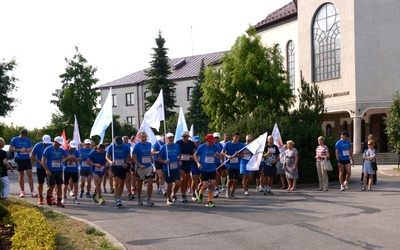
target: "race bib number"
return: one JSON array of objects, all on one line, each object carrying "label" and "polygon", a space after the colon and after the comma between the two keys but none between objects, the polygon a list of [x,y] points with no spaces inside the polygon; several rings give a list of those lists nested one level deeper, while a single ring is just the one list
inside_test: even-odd
[{"label": "race bib number", "polygon": [[18,154],[23,155],[28,155],[30,153],[26,152],[21,152]]},{"label": "race bib number", "polygon": [[177,162],[173,162],[171,163],[170,164],[170,169],[176,169],[178,167],[178,163]]},{"label": "race bib number", "polygon": [[115,159],[115,165],[123,165],[124,163],[124,159]]},{"label": "race bib number", "polygon": [[95,169],[95,171],[100,172],[102,172],[104,168],[104,166],[96,166]]},{"label": "race bib number", "polygon": [[60,161],[58,160],[53,160],[52,163],[52,167],[55,168],[60,168],[61,166]]},{"label": "race bib number", "polygon": [[190,161],[190,155],[188,154],[182,154],[181,156],[181,160],[184,161]]},{"label": "race bib number", "polygon": [[343,156],[349,156],[350,155],[349,150],[343,150]]},{"label": "race bib number", "polygon": [[214,157],[212,156],[206,156],[205,159],[205,163],[209,163],[213,164],[214,162]]},{"label": "race bib number", "polygon": [[230,159],[230,163],[238,163],[238,157],[234,157]]},{"label": "race bib number", "polygon": [[89,164],[88,166],[87,161],[82,161],[82,167],[89,167]]},{"label": "race bib number", "polygon": [[151,159],[150,156],[143,156],[142,159],[142,164],[146,164],[151,163]]}]

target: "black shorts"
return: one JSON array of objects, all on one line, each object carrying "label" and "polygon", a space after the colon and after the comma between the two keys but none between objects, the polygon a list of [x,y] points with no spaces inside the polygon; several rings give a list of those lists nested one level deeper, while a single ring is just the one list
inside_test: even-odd
[{"label": "black shorts", "polygon": [[200,172],[201,180],[204,181],[215,180],[216,178],[216,171],[209,172],[201,171]]},{"label": "black shorts", "polygon": [[111,170],[112,170],[113,177],[114,177],[125,180],[126,178],[127,170],[125,168],[112,166]]},{"label": "black shorts", "polygon": [[42,184],[46,181],[44,180],[47,179],[47,177],[45,169],[37,168],[37,174],[38,184]]},{"label": "black shorts", "polygon": [[72,178],[73,183],[78,183],[78,172],[64,172],[64,185],[68,185],[69,183],[69,179]]},{"label": "black shorts", "polygon": [[185,172],[186,173],[190,173],[191,169],[191,164],[189,161],[188,164],[182,164],[182,166],[180,166],[180,170]]},{"label": "black shorts", "polygon": [[228,168],[228,173],[229,179],[231,179],[238,180],[239,178],[240,173],[240,169],[236,169]]},{"label": "black shorts", "polygon": [[163,169],[163,165],[160,163],[156,161],[155,164],[155,169],[158,170],[162,170]]},{"label": "black shorts", "polygon": [[126,173],[130,173],[131,172],[132,164],[131,163],[127,164],[127,165],[126,169],[125,167]]},{"label": "black shorts", "polygon": [[273,177],[273,179],[276,175],[277,177],[277,169],[275,164],[275,166],[271,166],[263,165],[263,167],[261,169],[263,176]]},{"label": "black shorts", "polygon": [[340,164],[345,165],[350,164],[350,160],[340,160],[340,162],[339,160]]},{"label": "black shorts", "polygon": [[91,169],[87,170],[88,169],[81,169],[80,172],[80,176],[86,176],[84,177],[92,176],[92,172]]},{"label": "black shorts", "polygon": [[55,184],[59,185],[63,184],[62,171],[54,171],[56,172],[51,172],[51,176],[47,178],[47,185],[50,187],[57,185]]},{"label": "black shorts", "polygon": [[16,158],[17,166],[17,171],[22,171],[32,169],[31,159],[20,159]]}]

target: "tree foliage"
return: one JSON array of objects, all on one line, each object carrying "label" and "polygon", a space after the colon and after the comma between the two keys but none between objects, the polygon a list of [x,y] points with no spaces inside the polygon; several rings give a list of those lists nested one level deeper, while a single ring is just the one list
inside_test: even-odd
[{"label": "tree foliage", "polygon": [[204,93],[202,98],[203,106],[206,113],[212,120],[211,127],[217,130],[220,130],[230,124],[238,122],[244,118],[253,117],[255,111],[258,107],[262,106],[269,110],[279,114],[286,113],[294,102],[294,97],[290,89],[290,85],[287,80],[287,73],[284,68],[283,63],[283,58],[278,49],[263,46],[261,39],[254,30],[250,30],[248,36],[243,35],[238,38],[230,51],[223,56],[221,68],[217,69],[212,67],[206,68],[204,84],[201,86]]},{"label": "tree foliage", "polygon": [[7,62],[3,59],[0,63],[0,116],[4,117],[8,114],[13,111],[15,105],[18,101],[17,99],[11,96],[12,92],[17,90],[18,88],[15,83],[19,80],[10,73],[16,68],[17,64],[15,60],[10,60],[12,61]]},{"label": "tree foliage", "polygon": [[161,36],[161,32],[159,32],[158,37],[155,39],[157,47],[153,48],[152,61],[150,62],[151,68],[144,73],[149,77],[148,83],[149,83],[148,89],[152,94],[146,98],[150,106],[154,103],[158,96],[161,89],[163,89],[163,94],[165,110],[165,114],[166,118],[173,114],[172,110],[177,107],[175,104],[174,91],[174,87],[177,85],[172,81],[167,78],[171,73],[170,67],[168,63],[169,59],[167,55],[167,51],[168,49],[164,47],[165,43],[165,39]]},{"label": "tree foliage", "polygon": [[201,85],[204,81],[204,75],[205,65],[203,60],[201,64],[200,71],[193,88],[190,102],[189,111],[187,115],[188,121],[188,127],[192,124],[194,125],[194,129],[196,134],[206,134],[209,130],[209,124],[211,120],[204,110],[202,104],[201,99],[203,95],[203,91]]},{"label": "tree foliage", "polygon": [[393,102],[389,108],[389,116],[385,118],[385,124],[386,126],[385,131],[388,137],[389,143],[392,147],[394,152],[399,155],[400,155],[400,92],[398,91],[397,91],[393,93],[393,98],[392,96]]},{"label": "tree foliage", "polygon": [[52,95],[58,99],[50,101],[58,107],[60,114],[53,116],[52,124],[57,124],[58,122],[67,127],[73,129],[74,121],[74,115],[76,115],[80,129],[81,136],[89,136],[90,130],[96,117],[96,113],[97,98],[101,94],[92,87],[99,81],[94,75],[98,69],[90,65],[86,65],[87,61],[75,46],[76,52],[72,59],[65,58],[67,65],[64,73],[59,76],[61,78],[62,88],[55,91]]}]

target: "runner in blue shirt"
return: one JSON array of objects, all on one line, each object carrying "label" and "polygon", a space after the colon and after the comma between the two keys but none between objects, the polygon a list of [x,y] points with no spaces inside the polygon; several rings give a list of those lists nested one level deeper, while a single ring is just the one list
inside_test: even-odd
[{"label": "runner in blue shirt", "polygon": [[20,187],[20,197],[25,197],[24,185],[25,187],[24,180],[24,171],[26,171],[31,192],[31,197],[37,197],[38,195],[36,191],[34,190],[34,186],[32,174],[32,166],[30,157],[30,153],[33,148],[33,145],[28,137],[28,133],[26,129],[20,130],[20,135],[13,138],[10,143],[9,150],[11,152],[16,152],[15,159],[17,163],[17,170],[19,174],[18,180]]},{"label": "runner in blue shirt", "polygon": [[[62,174],[62,163],[66,161],[67,153],[61,147],[64,143],[63,137],[58,136],[54,138],[54,142],[52,146],[47,147],[44,151],[42,157],[42,165],[45,169],[48,180],[48,184],[46,200],[49,206],[54,205],[61,206],[59,207],[64,207],[64,204],[62,204],[62,186],[63,181]],[[55,184],[57,187],[57,202],[55,204],[52,196]]]},{"label": "runner in blue shirt", "polygon": [[123,191],[126,177],[127,170],[126,170],[130,162],[131,162],[130,147],[124,144],[121,136],[116,136],[114,142],[107,149],[106,159],[111,166],[112,171],[113,175],[113,180],[115,191],[116,203],[118,207],[122,206],[121,195]]},{"label": "runner in blue shirt", "polygon": [[200,203],[203,201],[203,197],[204,191],[208,188],[210,182],[210,189],[208,193],[208,197],[206,206],[211,207],[215,207],[212,201],[213,193],[215,188],[216,180],[216,161],[220,156],[218,146],[214,142],[214,137],[212,134],[208,134],[205,138],[206,142],[199,146],[196,151],[194,157],[195,162],[196,161],[197,165],[201,172],[202,187],[199,194],[198,200]]},{"label": "runner in blue shirt", "polygon": [[[180,148],[178,144],[174,143],[174,135],[171,133],[167,133],[166,140],[167,144],[163,145],[159,151],[158,160],[159,163],[163,164],[163,168],[166,184],[167,182],[167,205],[171,205],[177,201],[176,193],[178,192],[181,183],[180,178],[180,171],[179,167],[181,166],[180,155]],[[173,194],[171,197],[172,189],[172,185],[173,181],[175,184]]]},{"label": "runner in blue shirt", "polygon": [[[348,182],[350,178],[351,174],[351,164],[354,162],[352,145],[351,144],[349,140],[350,135],[347,131],[343,131],[341,134],[341,139],[336,142],[335,147],[335,155],[338,163],[339,173],[339,181],[341,185],[341,191],[344,191],[348,189]],[[344,183],[343,181],[344,169],[346,169],[346,177]]]},{"label": "runner in blue shirt", "polygon": [[158,156],[160,149],[164,144],[165,140],[165,137],[163,136],[158,136],[160,137],[152,146],[152,153],[154,157],[156,173],[156,181],[159,195],[160,194],[163,194],[165,197],[166,195],[165,179],[163,171],[162,164],[158,162]]},{"label": "runner in blue shirt", "polygon": [[[235,132],[232,137],[232,141],[226,143],[222,151],[222,155],[230,160],[226,163],[228,170],[229,179],[226,191],[226,197],[232,199],[236,199],[235,192],[237,185],[239,177],[240,171],[240,160],[244,155],[244,151],[238,152],[245,147],[245,144],[239,142],[240,136],[239,132]],[[232,191],[231,189],[232,186]]]},{"label": "runner in blue shirt", "polygon": [[[104,174],[108,171],[109,165],[109,164],[106,159],[106,146],[103,144],[99,144],[96,148],[89,153],[87,160],[87,165],[91,166],[91,170],[93,177],[95,186],[93,194],[91,198],[94,204],[95,203],[99,202],[100,204],[104,204],[105,200],[102,196],[101,188],[102,178]],[[99,201],[97,201],[96,195],[100,196],[99,197]]]},{"label": "runner in blue shirt", "polygon": [[31,160],[35,162],[36,163],[36,167],[38,183],[38,195],[39,193],[38,203],[39,205],[43,205],[43,187],[46,176],[46,174],[45,170],[42,165],[42,156],[44,151],[46,147],[50,146],[52,144],[51,137],[48,135],[44,135],[41,142],[39,142],[34,146],[32,151],[30,155]]},{"label": "runner in blue shirt", "polygon": [[79,146],[77,141],[71,140],[68,146],[69,147],[66,151],[67,155],[68,155],[65,162],[63,166],[64,174],[64,186],[63,190],[64,196],[62,200],[63,205],[64,204],[66,203],[67,195],[67,191],[70,181],[71,179],[74,186],[70,188],[73,189],[74,201],[75,205],[80,203],[78,199],[77,200],[78,194],[78,180],[79,178],[78,173],[78,169],[79,163],[82,159],[79,152],[78,148]]},{"label": "runner in blue shirt", "polygon": [[87,189],[86,196],[87,198],[91,198],[90,192],[91,190],[91,183],[92,177],[91,166],[87,164],[88,157],[90,153],[93,149],[91,147],[91,140],[89,139],[85,139],[84,142],[84,147],[80,148],[81,161],[79,162],[80,168],[80,186],[81,192],[80,190],[79,198],[82,198],[84,193],[85,182],[87,182]]}]

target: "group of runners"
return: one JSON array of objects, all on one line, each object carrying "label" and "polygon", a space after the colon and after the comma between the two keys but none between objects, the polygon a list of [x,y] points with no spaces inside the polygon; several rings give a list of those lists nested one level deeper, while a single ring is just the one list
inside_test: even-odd
[{"label": "group of runners", "polygon": [[[174,142],[175,136],[171,133],[158,137],[156,142],[151,145],[145,132],[140,132],[136,137],[120,136],[116,136],[111,144],[107,143],[96,145],[89,139],[85,139],[81,145],[77,142],[72,140],[68,141],[68,149],[63,150],[64,139],[58,135],[53,141],[49,135],[44,135],[41,141],[33,145],[28,137],[27,130],[23,129],[10,143],[10,151],[14,152],[18,167],[20,191],[20,198],[25,196],[24,174],[26,173],[32,197],[38,197],[38,204],[42,205],[45,201],[49,206],[56,205],[64,208],[68,194],[74,197],[73,201],[76,205],[84,195],[95,203],[104,204],[102,193],[107,192],[106,185],[108,176],[110,185],[109,192],[114,193],[116,206],[122,206],[121,196],[126,186],[128,199],[133,200],[136,194],[138,205],[155,205],[152,199],[153,189],[153,179],[156,179],[158,193],[165,196],[167,206],[177,202],[188,202],[187,194],[192,194],[191,200],[202,203],[204,199],[207,207],[215,207],[212,199],[218,197],[221,192],[225,192],[225,197],[229,199],[235,199],[239,179],[241,175],[244,195],[249,195],[248,187],[254,175],[256,178],[257,191],[262,191],[266,194],[273,194],[271,190],[272,180],[278,174],[276,165],[280,163],[280,153],[278,147],[274,145],[272,136],[268,137],[267,143],[264,151],[264,159],[258,171],[247,171],[246,165],[253,154],[245,146],[253,140],[251,135],[246,135],[246,143],[240,142],[240,134],[236,133],[224,135],[220,142],[220,133],[208,134],[204,137],[204,144],[199,136],[189,137],[189,131],[182,132],[180,139]],[[32,160],[36,166],[38,186],[37,192],[34,188],[32,174]],[[142,188],[147,186],[147,197],[142,199]],[[47,182],[47,191],[43,190],[45,181]],[[95,185],[92,189],[92,178]]]}]

